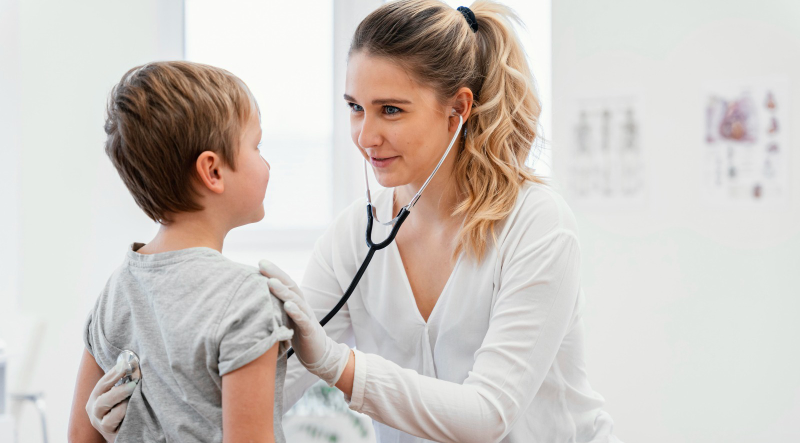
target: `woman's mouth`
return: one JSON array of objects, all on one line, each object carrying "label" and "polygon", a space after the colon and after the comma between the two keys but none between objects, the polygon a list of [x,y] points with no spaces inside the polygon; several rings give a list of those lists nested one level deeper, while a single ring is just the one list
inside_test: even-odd
[{"label": "woman's mouth", "polygon": [[383,168],[387,167],[396,160],[400,156],[393,156],[395,157],[380,158],[370,157],[370,162],[373,167],[379,168]]}]

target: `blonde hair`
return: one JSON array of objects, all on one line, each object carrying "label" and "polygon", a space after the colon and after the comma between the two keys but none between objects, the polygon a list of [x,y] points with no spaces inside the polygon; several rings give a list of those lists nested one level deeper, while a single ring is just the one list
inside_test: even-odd
[{"label": "blonde hair", "polygon": [[542,183],[525,164],[537,135],[538,120],[541,110],[533,79],[520,41],[511,23],[519,20],[510,8],[491,1],[479,0],[470,7],[478,24],[478,31],[473,31],[462,13],[437,0],[398,0],[386,4],[375,10],[360,23],[351,42],[350,53],[362,51],[374,56],[388,57],[410,72],[417,81],[434,89],[442,103],[453,98],[460,88],[468,87],[474,94],[474,108],[466,123],[466,136],[457,154],[454,170],[455,182],[462,197],[452,215],[466,217],[458,234],[455,255],[465,251],[480,260],[485,255],[488,236],[496,241],[495,224],[510,215],[522,185],[527,181]]},{"label": "blonde hair", "polygon": [[236,152],[243,127],[255,105],[255,100],[247,87],[240,79],[224,69],[185,61],[171,61],[149,63],[129,70],[110,93],[104,129],[107,135],[105,150],[136,203],[154,221],[164,224],[170,223],[170,214],[203,210],[198,201],[193,179],[196,175],[195,162],[203,151],[217,152],[225,164],[235,169]]}]

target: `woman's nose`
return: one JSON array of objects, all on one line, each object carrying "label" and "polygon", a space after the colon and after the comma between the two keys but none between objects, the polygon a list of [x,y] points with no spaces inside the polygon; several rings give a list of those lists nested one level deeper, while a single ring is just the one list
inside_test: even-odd
[{"label": "woman's nose", "polygon": [[365,116],[362,120],[360,129],[357,140],[360,147],[363,148],[375,147],[381,144],[381,139],[379,124],[369,117]]}]

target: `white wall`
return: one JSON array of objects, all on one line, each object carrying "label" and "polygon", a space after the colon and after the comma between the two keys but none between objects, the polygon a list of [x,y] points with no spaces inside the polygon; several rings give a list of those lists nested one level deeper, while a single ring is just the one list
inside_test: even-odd
[{"label": "white wall", "polygon": [[[18,290],[17,272],[18,268],[18,243],[17,238],[19,218],[19,162],[20,152],[18,148],[20,140],[19,129],[19,92],[16,86],[19,81],[19,34],[17,18],[19,14],[18,0],[5,0],[0,3],[0,68],[0,130],[0,153],[5,167],[0,192],[0,307],[0,328],[10,320],[12,310],[15,306],[15,295]],[[0,341],[4,338],[0,332]]]},{"label": "white wall", "polygon": [[[183,39],[182,0],[150,0],[133,2],[32,0],[21,1],[2,2],[0,32],[2,40],[0,90],[1,143],[4,161],[17,155],[17,168],[6,167],[19,173],[11,187],[3,186],[1,235],[3,240],[0,335],[17,354],[16,363],[23,361],[29,325],[36,319],[47,325],[37,366],[29,375],[12,366],[11,388],[27,388],[47,394],[50,441],[64,441],[76,370],[83,347],[81,339],[82,321],[111,272],[121,261],[128,243],[151,237],[156,228],[134,204],[103,151],[103,117],[108,91],[129,68],[155,59],[181,59]],[[22,442],[41,441],[33,409],[25,409],[19,437]],[[9,217],[6,209],[19,205],[18,213]],[[11,250],[4,249],[11,239]]]},{"label": "white wall", "polygon": [[[589,375],[595,389],[605,396],[620,437],[627,442],[800,442],[800,322],[796,321],[800,306],[800,116],[800,5],[793,0],[609,1],[553,0],[553,112],[554,168],[561,187],[570,161],[567,144],[571,137],[569,102],[580,94],[600,95],[621,90],[641,90],[643,101],[642,124],[649,192],[645,208],[620,211],[574,207],[580,225],[587,310]],[[776,211],[718,209],[707,206],[699,197],[705,100],[702,87],[708,81],[756,77],[781,73],[790,77],[792,115],[783,127],[791,131],[791,205]]]}]

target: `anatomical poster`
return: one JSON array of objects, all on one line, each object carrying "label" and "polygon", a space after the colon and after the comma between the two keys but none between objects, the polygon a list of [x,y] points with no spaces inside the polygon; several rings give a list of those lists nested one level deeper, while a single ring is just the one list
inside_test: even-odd
[{"label": "anatomical poster", "polygon": [[789,102],[788,81],[785,77],[737,81],[722,81],[707,85],[704,117],[703,164],[701,185],[704,198],[709,203],[735,207],[776,207],[787,204],[789,197],[789,153],[788,114]]},{"label": "anatomical poster", "polygon": [[641,125],[643,116],[638,96],[634,94],[623,94],[614,96],[583,98],[578,98],[570,114],[571,120],[572,143],[568,145],[571,153],[567,169],[568,177],[567,183],[571,200],[584,205],[613,206],[637,206],[643,203],[646,193],[646,182]]}]

